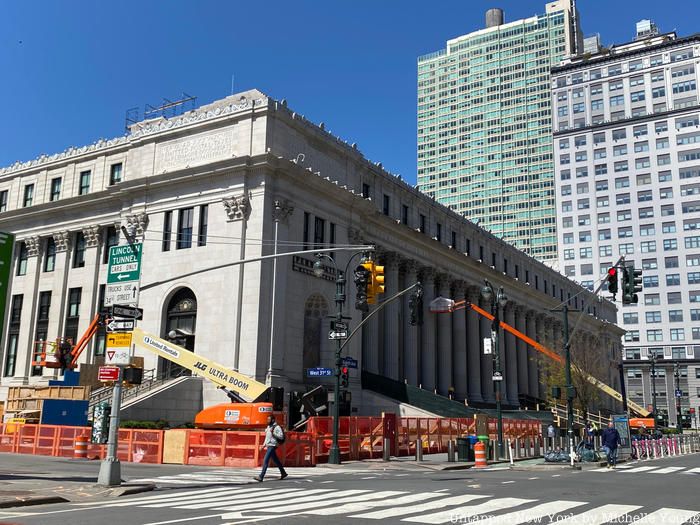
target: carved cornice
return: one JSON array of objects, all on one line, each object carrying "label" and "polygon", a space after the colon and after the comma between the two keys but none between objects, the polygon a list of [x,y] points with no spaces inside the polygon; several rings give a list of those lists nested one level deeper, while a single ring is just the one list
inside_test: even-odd
[{"label": "carved cornice", "polygon": [[[110,139],[101,139],[89,145],[68,148],[62,152],[49,155],[43,154],[36,158],[25,162],[18,161],[11,165],[0,169],[0,176],[10,173],[36,167],[54,162],[127,144],[133,139],[162,132],[221,117],[251,108],[253,103],[253,99],[243,99],[235,104],[224,98],[219,104],[215,103],[204,108],[196,109],[178,117],[166,118],[161,118],[155,121],[141,122],[133,126],[130,135],[123,136]],[[266,97],[259,97],[254,99],[255,107],[265,106],[268,100]]]},{"label": "carved cornice", "polygon": [[228,217],[228,221],[245,220],[249,218],[251,210],[250,198],[246,195],[240,195],[238,196],[233,196],[223,199],[222,202]]},{"label": "carved cornice", "polygon": [[100,241],[101,235],[101,230],[100,226],[94,225],[85,227],[82,231],[84,236],[87,248],[93,248],[98,246]]},{"label": "carved cornice", "polygon": [[273,203],[272,217],[275,222],[283,222],[294,212],[294,208],[289,201],[276,199]]},{"label": "carved cornice", "polygon": [[66,231],[63,231],[52,234],[56,248],[56,252],[62,252],[66,251],[70,249],[71,239],[70,232]]},{"label": "carved cornice", "polygon": [[34,257],[38,256],[41,246],[41,241],[40,237],[36,236],[32,236],[24,240],[25,245],[27,249],[27,253],[29,257]]}]

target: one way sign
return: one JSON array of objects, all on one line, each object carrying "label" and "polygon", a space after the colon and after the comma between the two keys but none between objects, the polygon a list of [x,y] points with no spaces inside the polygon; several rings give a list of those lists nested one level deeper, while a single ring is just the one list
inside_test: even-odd
[{"label": "one way sign", "polygon": [[347,339],[348,335],[347,331],[342,331],[336,330],[334,331],[330,331],[329,334],[329,340],[346,339]]},{"label": "one way sign", "polygon": [[112,319],[107,325],[107,331],[109,332],[132,331],[135,327],[135,320],[130,319],[126,320],[116,320]]}]

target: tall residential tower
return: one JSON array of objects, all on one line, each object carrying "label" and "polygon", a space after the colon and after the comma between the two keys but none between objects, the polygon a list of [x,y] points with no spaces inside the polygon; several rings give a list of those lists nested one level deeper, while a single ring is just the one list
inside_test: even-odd
[{"label": "tall residential tower", "polygon": [[622,325],[626,330],[624,356],[629,398],[637,402],[652,405],[656,397],[658,413],[675,425],[680,414],[688,425],[690,409],[700,410],[700,229],[700,77],[700,34],[680,38],[674,33],[660,34],[649,20],[638,23],[636,40],[572,59],[552,70],[553,102],[555,106],[554,147],[559,218],[560,266],[564,273],[592,291],[622,255],[626,264],[643,270],[643,291],[639,296],[639,303],[622,307]]},{"label": "tall residential tower", "polygon": [[543,260],[556,258],[556,230],[552,144],[550,68],[575,51],[580,40],[574,0],[558,0],[547,4],[545,14],[504,24],[502,10],[490,9],[486,17],[487,28],[447,41],[446,48],[418,59],[418,186],[420,190],[533,256]]}]

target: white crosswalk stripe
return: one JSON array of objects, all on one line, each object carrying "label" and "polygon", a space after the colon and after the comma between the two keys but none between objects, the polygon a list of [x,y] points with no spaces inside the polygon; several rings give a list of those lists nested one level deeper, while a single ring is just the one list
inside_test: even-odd
[{"label": "white crosswalk stripe", "polygon": [[[496,498],[492,495],[480,494],[453,494],[443,491],[409,493],[408,491],[390,490],[316,488],[308,489],[299,485],[287,486],[279,485],[271,486],[256,485],[248,487],[234,486],[149,494],[124,500],[73,504],[77,508],[87,505],[100,508],[121,507],[137,507],[159,509],[179,509],[205,512],[209,518],[219,516],[223,520],[258,520],[262,511],[266,519],[275,519],[282,523],[285,517],[302,515],[329,516],[343,516],[360,520],[382,520],[431,525],[436,524],[477,522],[481,525],[513,525],[542,522],[555,516],[555,523],[563,525],[601,525],[611,522],[651,525],[659,523],[680,525],[692,519],[697,520],[700,515],[700,511],[674,508],[646,509],[637,505],[606,504],[593,506],[595,502],[569,501],[547,501],[510,497]],[[575,509],[586,505],[590,508]]]},{"label": "white crosswalk stripe", "polygon": [[618,466],[614,469],[608,469],[607,467],[592,469],[588,472],[619,472],[635,474],[635,473],[654,474],[674,474],[678,473],[685,474],[693,474],[700,473],[700,468],[695,468],[689,469],[689,467],[681,466],[676,466],[664,467],[651,465],[639,466],[632,465]]},{"label": "white crosswalk stripe", "polygon": [[631,505],[624,505],[608,504],[587,511],[579,514],[570,516],[566,518],[556,521],[557,525],[579,525],[583,524],[590,525],[601,525],[610,522],[618,522],[619,518],[640,508],[639,506]]},{"label": "white crosswalk stripe", "polygon": [[[248,484],[257,483],[252,479],[259,471],[251,469],[221,469],[215,470],[198,471],[171,475],[130,479],[129,483],[154,483],[160,486],[175,485],[202,485],[225,484]],[[321,468],[309,467],[289,468],[290,479],[309,478],[341,473],[346,474],[364,474],[373,471],[369,470],[331,471]],[[276,479],[278,474],[276,468],[270,474],[270,479]]]}]

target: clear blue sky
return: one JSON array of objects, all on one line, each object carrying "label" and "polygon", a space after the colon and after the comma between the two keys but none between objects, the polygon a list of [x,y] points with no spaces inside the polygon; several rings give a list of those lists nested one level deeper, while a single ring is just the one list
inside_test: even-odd
[{"label": "clear blue sky", "polygon": [[[89,0],[3,0],[0,4],[0,98],[4,123],[0,129],[0,166],[124,133],[125,110],[178,97],[183,91],[196,96],[201,104],[229,95],[233,73],[236,91],[256,87],[276,99],[286,98],[292,108],[350,142],[357,142],[364,155],[415,183],[416,145],[416,57],[444,47],[446,40],[483,27],[484,11],[490,7],[504,7],[507,21],[544,12],[545,0],[446,0],[417,2],[412,0],[268,0],[264,2],[197,0]],[[599,32],[605,45],[632,39],[636,20],[652,17],[663,31],[677,30],[681,36],[700,31],[700,4],[695,0],[654,1],[648,0],[577,0],[585,35]]]}]

